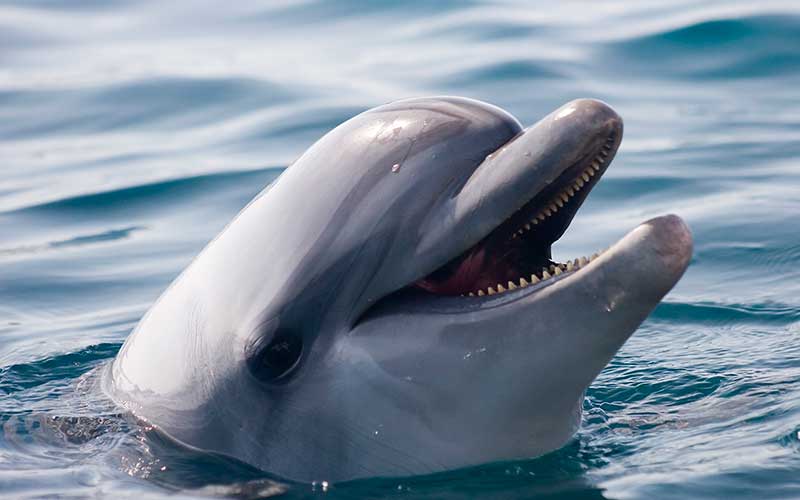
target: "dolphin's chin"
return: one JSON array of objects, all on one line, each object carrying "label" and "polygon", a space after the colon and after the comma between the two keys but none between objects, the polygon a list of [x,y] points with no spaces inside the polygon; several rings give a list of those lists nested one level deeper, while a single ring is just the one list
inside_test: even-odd
[{"label": "dolphin's chin", "polygon": [[581,159],[563,169],[561,175],[545,189],[538,193],[478,243],[430,274],[410,286],[430,294],[448,296],[482,297],[539,284],[560,275],[576,272],[598,255],[575,258],[562,263],[552,259],[551,247],[564,233],[583,202],[611,163],[621,140],[621,129],[599,141],[597,146],[581,155]]}]

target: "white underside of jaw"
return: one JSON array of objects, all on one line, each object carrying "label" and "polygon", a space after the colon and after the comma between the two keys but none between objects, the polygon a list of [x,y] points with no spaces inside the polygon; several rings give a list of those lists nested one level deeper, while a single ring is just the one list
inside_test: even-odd
[{"label": "white underside of jaw", "polygon": [[[526,223],[512,235],[512,240],[530,231],[556,213],[562,208],[594,177],[598,174],[610,155],[615,139],[612,134],[607,140],[589,166],[568,185],[552,198],[550,203],[544,205],[530,221]],[[534,285],[565,273],[570,273],[580,269],[599,256],[601,252],[594,254],[590,257],[580,257],[566,263],[552,265],[528,276],[521,276],[515,281],[509,281],[505,284],[499,283],[494,286],[469,292],[461,295],[471,297],[493,295]]]}]

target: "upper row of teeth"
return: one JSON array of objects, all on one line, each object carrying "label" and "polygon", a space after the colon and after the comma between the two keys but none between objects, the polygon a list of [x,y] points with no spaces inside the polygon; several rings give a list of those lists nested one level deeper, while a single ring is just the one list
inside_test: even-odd
[{"label": "upper row of teeth", "polygon": [[539,276],[535,273],[528,278],[520,277],[518,282],[510,281],[505,285],[498,283],[495,287],[490,286],[485,290],[482,289],[466,294],[471,297],[478,296],[492,295],[505,292],[511,290],[522,288],[539,283],[560,275],[566,272],[571,272],[580,269],[597,258],[600,254],[596,253],[589,257],[580,257],[563,264],[555,264],[541,270]]},{"label": "upper row of teeth", "polygon": [[515,233],[511,236],[514,238],[525,233],[555,213],[561,208],[579,191],[599,172],[602,166],[606,161],[613,143],[613,136],[606,142],[596,157],[586,169],[572,183],[551,199],[550,203],[545,205],[535,216]]}]

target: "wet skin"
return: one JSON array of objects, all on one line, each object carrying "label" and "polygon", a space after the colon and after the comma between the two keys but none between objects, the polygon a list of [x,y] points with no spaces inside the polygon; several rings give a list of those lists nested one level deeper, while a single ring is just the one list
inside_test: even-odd
[{"label": "wet skin", "polygon": [[692,251],[691,235],[679,217],[669,215],[645,222],[595,258],[556,258],[549,247],[563,234],[586,196],[609,166],[622,138],[622,120],[609,106],[591,99],[571,101],[526,130],[509,114],[494,106],[463,98],[439,97],[398,101],[357,115],[321,138],[225,228],[158,299],[133,332],[106,373],[106,388],[113,399],[179,442],[232,456],[285,478],[304,481],[421,474],[495,461],[537,456],[562,446],[580,425],[582,398],[587,387],[684,272]]}]

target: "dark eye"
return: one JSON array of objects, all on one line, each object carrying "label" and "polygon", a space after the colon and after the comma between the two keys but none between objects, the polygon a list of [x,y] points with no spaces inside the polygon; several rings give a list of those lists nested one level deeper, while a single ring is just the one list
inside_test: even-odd
[{"label": "dark eye", "polygon": [[251,360],[250,366],[255,375],[262,380],[272,382],[281,382],[285,381],[299,362],[303,348],[302,335],[290,330],[279,330],[269,343]]}]

